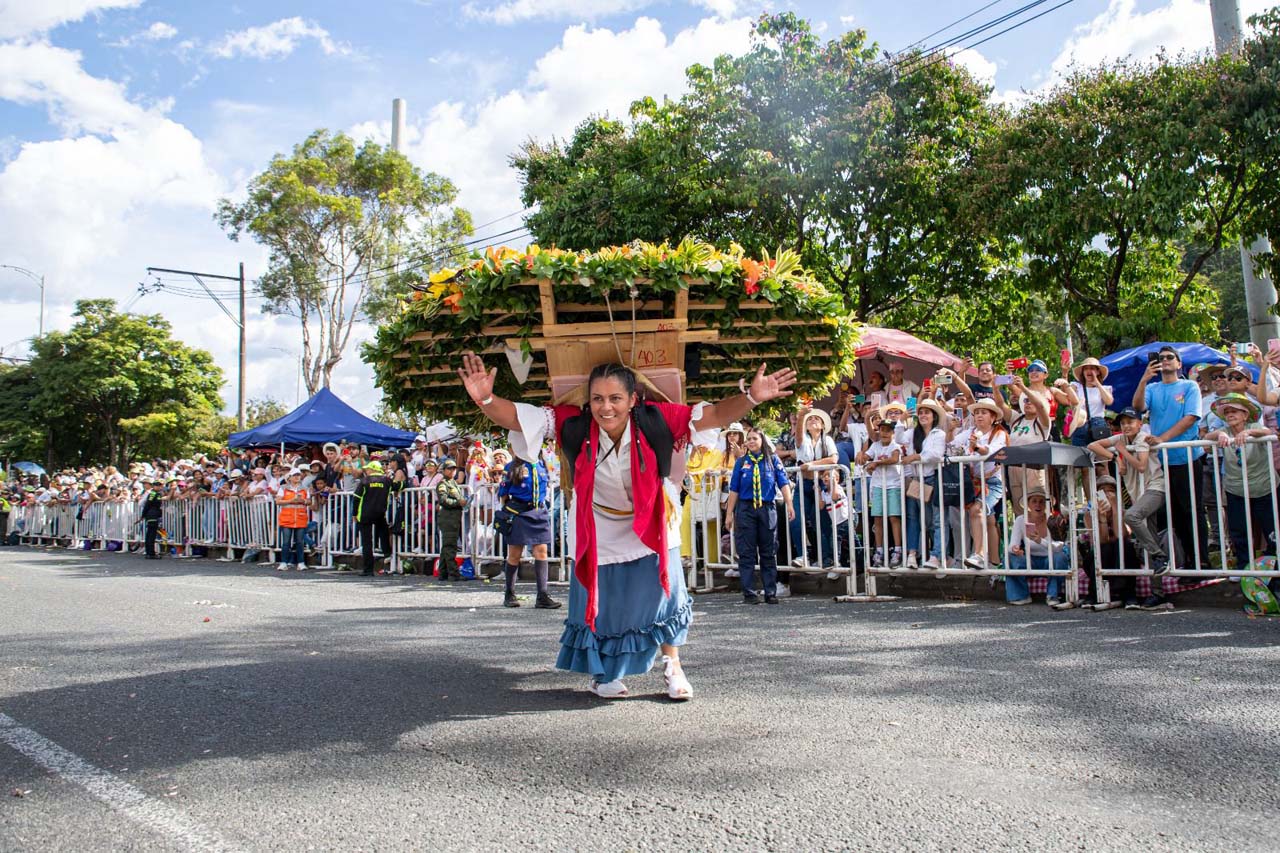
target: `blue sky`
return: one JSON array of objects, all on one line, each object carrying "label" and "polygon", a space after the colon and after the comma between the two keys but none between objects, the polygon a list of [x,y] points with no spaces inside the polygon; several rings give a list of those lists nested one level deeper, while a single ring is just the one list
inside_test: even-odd
[{"label": "blue sky", "polygon": [[[231,273],[245,260],[251,277],[262,272],[266,256],[256,245],[228,241],[211,219],[218,197],[237,197],[252,174],[318,126],[387,141],[391,98],[408,100],[408,155],[422,167],[449,175],[461,188],[461,201],[481,223],[519,211],[518,185],[505,160],[525,138],[567,134],[590,113],[622,114],[631,100],[644,95],[680,95],[685,66],[744,48],[751,20],[765,9],[796,11],[829,37],[859,26],[886,50],[897,50],[986,5],[987,0],[925,0],[764,3],[738,0],[374,0],[355,5],[345,2],[180,3],[136,0],[0,0],[0,264],[16,264],[46,275],[46,328],[66,328],[75,298],[107,295],[129,303],[148,264]],[[993,97],[1011,102],[1056,80],[1074,61],[1086,65],[1118,57],[1210,48],[1208,0],[1074,0],[1059,10],[956,57],[994,88]],[[251,306],[248,396],[295,401],[297,320],[263,315]],[[163,313],[186,342],[211,350],[229,378],[235,376],[235,328],[208,302],[152,293],[136,301],[134,310]],[[0,337],[4,355],[20,355],[36,327],[38,292],[25,278],[0,269],[0,297],[8,320]],[[353,345],[335,380],[335,390],[369,412],[380,398]],[[1024,5],[1002,0],[929,44]],[[1272,0],[1240,0],[1246,15],[1270,5]],[[515,226],[514,217],[481,232],[481,236]],[[233,406],[236,387],[228,383],[223,396]]]}]

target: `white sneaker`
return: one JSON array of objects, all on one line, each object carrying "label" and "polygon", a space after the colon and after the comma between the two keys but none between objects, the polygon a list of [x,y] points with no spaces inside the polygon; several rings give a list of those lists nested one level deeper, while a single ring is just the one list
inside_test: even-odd
[{"label": "white sneaker", "polygon": [[876,548],[873,553],[872,562],[872,566],[885,566],[884,556],[884,552],[882,548]]},{"label": "white sneaker", "polygon": [[613,699],[624,698],[628,695],[628,691],[624,683],[620,679],[616,679],[606,683],[600,683],[594,680],[589,683],[588,690],[595,695],[604,699]]},{"label": "white sneaker", "polygon": [[918,555],[914,552],[909,552],[906,558],[905,568],[910,569],[919,569]]},{"label": "white sneaker", "polygon": [[969,567],[978,570],[985,570],[989,567],[985,556],[977,553],[973,553],[964,560],[964,564]]},{"label": "white sneaker", "polygon": [[791,566],[798,568],[805,568],[805,563],[803,557],[795,557],[791,562]]},{"label": "white sneaker", "polygon": [[664,677],[666,684],[668,697],[674,701],[686,701],[692,698],[693,692],[691,686],[680,665],[679,661],[668,656],[663,656],[664,672]]},{"label": "white sneaker", "polygon": [[725,571],[725,576],[729,578],[737,578],[741,576],[738,570],[731,568]]},{"label": "white sneaker", "polygon": [[788,586],[782,583],[776,583],[776,597],[781,598],[787,598],[792,595]]},{"label": "white sneaker", "polygon": [[902,565],[902,556],[900,548],[895,547],[890,550],[890,566],[895,568]]},{"label": "white sneaker", "polygon": [[926,570],[940,570],[942,566],[940,559],[934,556],[929,556],[922,565],[922,568]]},{"label": "white sneaker", "polygon": [[1031,604],[1032,599],[1029,597],[1019,599],[1007,602],[1010,606],[1022,606]]},{"label": "white sneaker", "polygon": [[833,571],[829,571],[826,576],[828,580],[836,580],[840,577],[840,573]]},{"label": "white sneaker", "polygon": [[288,564],[282,562],[277,566],[276,571],[280,572],[284,572],[289,570]]}]

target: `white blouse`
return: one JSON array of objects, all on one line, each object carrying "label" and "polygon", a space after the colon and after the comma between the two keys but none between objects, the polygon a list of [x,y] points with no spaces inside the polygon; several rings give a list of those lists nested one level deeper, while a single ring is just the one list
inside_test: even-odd
[{"label": "white blouse", "polygon": [[[616,447],[605,431],[600,431],[593,499],[593,511],[596,528],[597,564],[602,566],[635,560],[653,553],[633,531],[634,510],[631,479],[631,458],[632,426],[629,421]],[[545,439],[554,435],[555,414],[551,408],[515,402],[520,429],[509,433],[510,447],[517,456],[527,461],[535,461]],[[681,545],[680,522],[680,490],[676,483],[683,480],[685,472],[684,453],[673,453],[671,476],[663,482],[663,491],[668,502],[667,523],[667,546],[669,551]],[[714,441],[714,431],[699,431],[693,427],[700,419],[707,402],[694,405],[690,423],[690,440],[701,445]],[[569,551],[576,554],[575,504],[579,496],[576,489],[569,507]]]}]

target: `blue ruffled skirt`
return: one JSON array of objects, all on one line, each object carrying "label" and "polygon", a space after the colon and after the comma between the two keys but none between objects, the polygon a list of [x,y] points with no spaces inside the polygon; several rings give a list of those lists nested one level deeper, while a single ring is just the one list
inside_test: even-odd
[{"label": "blue ruffled skirt", "polygon": [[598,682],[605,683],[628,675],[645,673],[651,669],[662,644],[680,646],[685,643],[692,618],[692,605],[687,590],[678,549],[668,553],[668,572],[671,594],[664,595],[658,579],[658,558],[655,554],[631,561],[598,567],[598,609],[595,633],[585,625],[586,590],[574,576],[571,581],[568,612],[556,666],[560,669],[588,674]]}]

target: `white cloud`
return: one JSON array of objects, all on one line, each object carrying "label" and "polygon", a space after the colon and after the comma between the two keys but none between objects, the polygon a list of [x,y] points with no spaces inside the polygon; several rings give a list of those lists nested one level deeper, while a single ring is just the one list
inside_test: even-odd
[{"label": "white cloud", "polygon": [[[627,31],[574,26],[567,29],[558,45],[538,59],[521,87],[468,104],[453,101],[436,104],[421,121],[411,121],[407,134],[406,154],[421,166],[452,178],[460,189],[460,202],[482,223],[520,210],[518,178],[506,160],[529,137],[545,141],[570,135],[576,125],[594,113],[624,117],[633,101],[645,95],[678,97],[686,90],[685,69],[696,62],[709,62],[718,55],[743,50],[749,44],[750,19],[729,21],[705,20],[668,38],[658,20],[641,18]],[[389,121],[360,124],[350,132],[357,138],[371,137],[384,142],[389,138]],[[486,230],[490,232],[516,227],[518,218]]]},{"label": "white cloud", "polygon": [[314,39],[326,55],[346,55],[352,52],[348,45],[334,41],[327,30],[312,21],[307,21],[298,16],[279,20],[269,24],[227,34],[212,50],[214,55],[223,58],[246,56],[262,59],[281,58],[292,54],[302,40]]},{"label": "white cloud", "polygon": [[[656,4],[657,0],[506,0],[495,5],[483,5],[473,2],[466,3],[462,8],[467,17],[506,26],[528,20],[543,19],[593,21],[612,16],[637,11]],[[728,18],[736,14],[743,4],[742,0],[690,0],[692,5],[705,9],[722,18]]]},{"label": "white cloud", "polygon": [[507,25],[533,19],[555,19],[592,20],[637,10],[652,4],[653,0],[509,0],[494,6],[483,7],[470,2],[463,6],[464,14],[472,18],[498,24]]},{"label": "white cloud", "polygon": [[[1147,12],[1137,12],[1135,0],[1110,0],[1107,9],[1087,23],[1077,27],[1051,65],[1051,81],[1061,80],[1075,66],[1085,68],[1127,57],[1139,60],[1151,59],[1162,51],[1170,55],[1213,50],[1212,20],[1208,0],[1172,0],[1168,4]],[[1273,6],[1276,0],[1240,0],[1242,20]]]},{"label": "white cloud", "polygon": [[0,0],[0,38],[13,38],[29,36],[45,32],[66,23],[77,21],[91,13],[118,8],[131,8],[139,6],[143,0]]},{"label": "white cloud", "polygon": [[976,49],[969,48],[961,51],[952,56],[952,60],[955,64],[967,69],[979,83],[990,86],[994,85],[998,65],[993,61],[988,59]]},{"label": "white cloud", "polygon": [[158,21],[153,23],[141,36],[147,40],[155,41],[171,39],[176,36],[178,32],[177,28],[163,21]]}]

